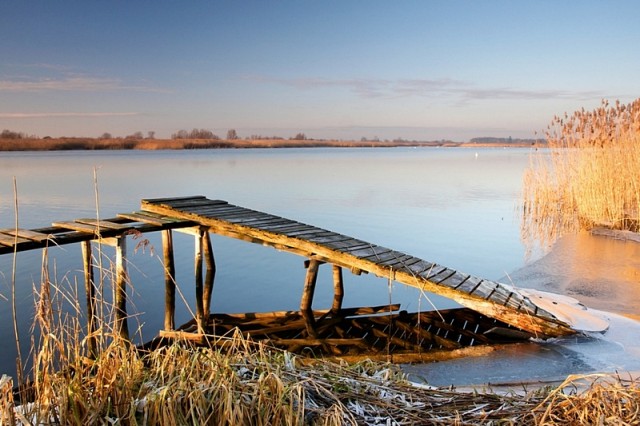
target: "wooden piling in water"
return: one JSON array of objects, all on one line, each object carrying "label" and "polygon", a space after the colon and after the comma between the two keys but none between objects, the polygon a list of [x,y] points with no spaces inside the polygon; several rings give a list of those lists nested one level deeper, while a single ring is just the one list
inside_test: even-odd
[{"label": "wooden piling in water", "polygon": [[207,232],[198,226],[195,233],[195,253],[194,257],[195,261],[195,287],[196,309],[196,319],[198,331],[200,334],[204,333],[205,325],[203,298],[203,278],[202,274],[203,270],[203,256],[204,234]]},{"label": "wooden piling in water", "polygon": [[305,321],[308,335],[312,338],[317,338],[317,334],[315,330],[315,320],[312,309],[312,305],[320,261],[311,258],[308,263],[303,292],[300,307],[300,311]]},{"label": "wooden piling in water", "polygon": [[175,293],[176,289],[175,276],[175,266],[173,246],[173,235],[171,230],[163,230],[162,234],[163,252],[165,284],[165,305],[164,328],[166,330],[175,330]]},{"label": "wooden piling in water", "polygon": [[83,241],[81,244],[82,255],[83,259],[84,279],[86,298],[87,324],[88,348],[89,356],[93,358],[97,357],[97,343],[95,334],[97,327],[96,300],[94,274],[91,241]]},{"label": "wooden piling in water", "polygon": [[203,293],[203,310],[205,317],[205,321],[206,321],[210,313],[211,300],[215,276],[216,270],[216,266],[210,235],[208,231],[204,233],[204,242],[203,246],[204,252],[204,256],[206,267],[206,272]]},{"label": "wooden piling in water", "polygon": [[114,289],[115,319],[115,332],[125,341],[129,341],[129,333],[127,315],[127,309],[126,305],[127,301],[126,293],[127,279],[126,256],[126,235],[122,235],[115,238],[116,258],[116,281]]},{"label": "wooden piling in water", "polygon": [[337,315],[340,313],[344,296],[344,288],[342,270],[340,266],[336,265],[332,265],[333,272],[334,294],[333,302],[331,312],[333,315]]}]

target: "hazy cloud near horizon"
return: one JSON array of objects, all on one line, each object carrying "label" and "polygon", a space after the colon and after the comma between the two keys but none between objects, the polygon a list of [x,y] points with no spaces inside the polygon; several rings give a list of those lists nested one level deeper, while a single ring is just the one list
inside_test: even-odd
[{"label": "hazy cloud near horizon", "polygon": [[243,76],[244,80],[260,83],[271,84],[277,84],[303,90],[312,90],[332,87],[343,88],[363,98],[396,98],[416,96],[421,97],[428,97],[446,95],[456,97],[460,100],[513,99],[523,100],[532,99],[565,99],[586,100],[601,99],[603,95],[601,91],[574,91],[555,89],[544,89],[536,90],[516,89],[507,87],[483,88],[478,87],[472,83],[449,78],[429,79],[412,79],[402,78],[394,80],[360,78],[340,79],[333,79],[318,77],[282,78],[258,75]]}]

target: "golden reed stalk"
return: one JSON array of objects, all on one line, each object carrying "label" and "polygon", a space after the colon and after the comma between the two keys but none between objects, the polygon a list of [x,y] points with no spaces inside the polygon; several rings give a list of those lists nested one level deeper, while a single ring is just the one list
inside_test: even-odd
[{"label": "golden reed stalk", "polygon": [[547,247],[563,234],[603,226],[613,229],[639,231],[640,193],[640,99],[626,105],[617,102],[611,107],[607,101],[603,101],[600,107],[592,111],[581,110],[562,117],[554,117],[546,132],[549,150],[532,156],[530,167],[525,171],[522,202],[522,219],[521,228],[523,240],[530,248],[536,241],[543,247]]}]

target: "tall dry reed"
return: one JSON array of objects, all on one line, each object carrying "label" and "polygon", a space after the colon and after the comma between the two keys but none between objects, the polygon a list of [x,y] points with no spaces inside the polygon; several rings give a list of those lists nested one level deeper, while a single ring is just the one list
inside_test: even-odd
[{"label": "tall dry reed", "polygon": [[142,351],[123,341],[113,331],[112,320],[100,321],[95,336],[100,336],[98,357],[92,358],[77,295],[77,285],[50,277],[46,250],[44,251],[42,281],[36,289],[36,323],[41,335],[34,348],[34,368],[33,381],[27,394],[21,394],[17,408],[11,388],[13,381],[5,376],[0,379],[0,425],[56,424],[73,425],[99,424],[144,425],[166,424],[327,425],[388,424],[440,425],[461,424],[473,425],[488,424],[547,425],[582,424],[632,424],[640,408],[640,388],[637,382],[620,380],[606,381],[600,377],[584,392],[564,392],[573,388],[578,379],[572,378],[558,388],[537,390],[521,395],[499,395],[489,392],[465,392],[412,385],[397,366],[383,363],[365,362],[351,365],[319,360],[305,360],[283,351],[245,339],[239,333],[224,337],[212,337],[212,347],[196,347],[185,340],[151,351]]},{"label": "tall dry reed", "polygon": [[640,199],[640,99],[626,105],[616,102],[613,106],[604,100],[600,107],[592,111],[581,110],[563,117],[555,117],[546,132],[549,148],[548,152],[539,151],[532,156],[530,167],[525,171],[522,202],[522,236],[524,241],[531,246],[537,241],[545,248],[563,234],[591,228],[600,225],[623,230],[639,231]]}]

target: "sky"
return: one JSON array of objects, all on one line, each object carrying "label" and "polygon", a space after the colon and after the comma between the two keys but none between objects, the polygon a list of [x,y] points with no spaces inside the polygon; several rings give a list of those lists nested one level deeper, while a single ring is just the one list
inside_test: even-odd
[{"label": "sky", "polygon": [[526,138],[540,136],[555,114],[599,107],[602,98],[629,103],[640,96],[640,1],[575,1],[500,1],[356,1],[130,0],[1,0],[0,9],[0,128],[44,137],[74,136],[97,137],[107,132],[115,136],[154,131],[157,137],[167,137],[181,129],[208,129],[224,138],[228,129],[236,129],[239,136],[259,135],[290,137],[302,131],[309,138],[361,139],[366,138],[464,141],[483,136]]}]

